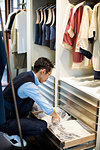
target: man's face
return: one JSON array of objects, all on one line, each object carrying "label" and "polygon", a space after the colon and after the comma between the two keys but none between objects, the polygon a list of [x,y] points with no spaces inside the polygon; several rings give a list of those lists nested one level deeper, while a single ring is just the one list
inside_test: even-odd
[{"label": "man's face", "polygon": [[52,69],[51,68],[50,72],[46,73],[46,69],[41,69],[41,73],[39,81],[41,83],[45,82],[51,74],[52,73]]}]

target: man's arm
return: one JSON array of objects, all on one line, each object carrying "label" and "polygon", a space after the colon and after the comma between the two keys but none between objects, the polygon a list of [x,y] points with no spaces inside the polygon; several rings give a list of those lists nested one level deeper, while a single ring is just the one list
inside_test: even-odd
[{"label": "man's arm", "polygon": [[52,106],[45,98],[46,97],[44,97],[40,94],[40,90],[39,90],[38,86],[37,86],[32,82],[28,82],[26,83],[25,83],[19,87],[18,92],[19,97],[24,98],[30,97],[32,99],[37,103],[44,112],[48,115],[52,114],[54,110]]},{"label": "man's arm", "polygon": [[60,120],[60,118],[56,112],[55,111],[51,104],[45,99],[46,98],[41,95],[43,94],[40,94],[40,91],[36,85],[32,82],[28,82],[26,83],[25,83],[19,87],[18,92],[19,97],[24,98],[30,97],[32,99],[37,103],[40,107],[47,115],[51,115],[52,117],[52,123],[55,119]]}]

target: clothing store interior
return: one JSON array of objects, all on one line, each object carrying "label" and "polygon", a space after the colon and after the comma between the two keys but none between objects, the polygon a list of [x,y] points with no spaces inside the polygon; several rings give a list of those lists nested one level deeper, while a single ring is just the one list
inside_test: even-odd
[{"label": "clothing store interior", "polygon": [[[25,0],[0,0],[0,80],[1,78],[0,87],[0,150],[100,150],[100,107],[100,45],[100,0]],[[44,67],[43,61],[40,64],[40,70],[36,72],[35,67],[39,68],[38,64],[35,63],[42,58],[49,61],[52,66],[49,71],[47,71],[48,65]],[[42,81],[39,79],[40,72],[42,77],[48,77]],[[28,111],[27,116],[25,113]]]}]

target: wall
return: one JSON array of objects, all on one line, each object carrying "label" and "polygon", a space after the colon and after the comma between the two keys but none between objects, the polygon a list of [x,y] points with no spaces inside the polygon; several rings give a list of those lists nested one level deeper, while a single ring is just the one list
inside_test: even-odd
[{"label": "wall", "polygon": [[26,13],[28,13],[27,18],[28,26],[27,31],[28,35],[27,40],[28,38],[28,49],[27,47],[28,51],[27,61],[28,60],[27,66],[28,66],[27,70],[30,70],[31,68],[31,66],[37,58],[42,57],[46,57],[53,61],[54,64],[55,62],[55,51],[49,49],[48,47],[44,46],[40,46],[36,44],[34,44],[35,30],[35,25],[36,17],[35,10],[40,7],[48,3],[51,3],[56,1],[54,0],[42,0],[44,1],[38,0],[30,0],[27,4],[27,8],[28,12]]}]

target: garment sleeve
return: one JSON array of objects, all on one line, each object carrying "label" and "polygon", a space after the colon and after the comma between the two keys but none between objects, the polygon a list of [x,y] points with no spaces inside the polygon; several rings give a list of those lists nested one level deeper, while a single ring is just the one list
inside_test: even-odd
[{"label": "garment sleeve", "polygon": [[71,44],[73,44],[73,40],[70,36],[68,32],[68,31],[70,27],[70,23],[72,15],[73,8],[70,9],[70,14],[69,19],[67,23],[66,28],[64,33],[62,46],[66,48],[68,50],[72,50],[73,49],[73,45]]},{"label": "garment sleeve", "polygon": [[89,38],[88,38],[91,43],[92,43],[94,42],[92,41],[97,39],[97,7],[94,7],[92,17],[91,24],[89,30]]},{"label": "garment sleeve", "polygon": [[11,14],[9,14],[8,17],[7,21],[5,25],[5,31],[9,29],[8,28],[10,23]]},{"label": "garment sleeve", "polygon": [[92,55],[92,45],[89,41],[88,39],[89,35],[89,30],[91,22],[92,14],[92,9],[88,7],[90,6],[84,6],[83,16],[82,17],[81,25],[82,31],[81,29],[80,43],[80,50],[81,54],[82,54],[88,58],[91,59]]},{"label": "garment sleeve", "polygon": [[39,90],[38,86],[37,86],[33,83],[31,82],[27,82],[29,83],[25,83],[19,87],[18,92],[19,97],[23,98],[21,99],[29,97],[35,101],[46,114],[49,115],[53,113],[53,108],[51,104],[41,95],[43,94],[40,94],[40,90]]},{"label": "garment sleeve", "polygon": [[[75,36],[76,32],[76,24],[77,16],[77,12],[75,12],[72,16],[70,24],[70,28],[69,28],[68,32],[71,38],[73,38]],[[73,9],[73,11],[74,11],[74,10]]]},{"label": "garment sleeve", "polygon": [[17,30],[15,28],[15,24],[16,16],[15,19],[14,19],[11,31],[11,48],[12,52],[17,52]]},{"label": "garment sleeve", "polygon": [[15,29],[19,29],[19,21],[18,17],[19,19],[19,14],[16,15],[15,25]]}]

